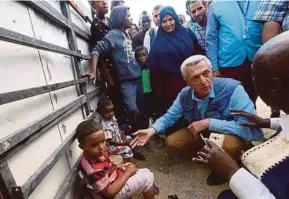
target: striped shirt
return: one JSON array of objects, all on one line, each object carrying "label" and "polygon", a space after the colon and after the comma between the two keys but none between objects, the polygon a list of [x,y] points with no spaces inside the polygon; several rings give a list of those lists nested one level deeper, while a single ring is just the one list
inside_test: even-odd
[{"label": "striped shirt", "polygon": [[114,164],[110,161],[108,157],[109,157],[107,151],[101,158],[100,156],[98,162],[93,162],[90,160],[88,155],[84,152],[82,156],[81,163],[81,176],[86,183],[87,187],[88,188],[98,195],[105,195],[107,191],[108,186],[116,180],[119,176],[123,174],[123,172]]},{"label": "striped shirt", "polygon": [[205,38],[206,30],[206,26],[204,27],[201,26],[197,23],[192,23],[190,28],[192,31],[196,36],[199,44],[203,49],[204,51],[205,49]]},{"label": "striped shirt", "polygon": [[119,143],[123,143],[122,139],[121,138],[121,132],[120,130],[117,122],[116,119],[111,119],[113,120],[102,120],[101,123],[104,131],[105,137],[106,140],[110,139],[111,141]]},{"label": "striped shirt", "polygon": [[282,23],[283,32],[284,31],[288,31],[289,29],[289,1],[287,0],[262,0],[255,14],[254,19],[255,20],[264,22],[273,21]]}]

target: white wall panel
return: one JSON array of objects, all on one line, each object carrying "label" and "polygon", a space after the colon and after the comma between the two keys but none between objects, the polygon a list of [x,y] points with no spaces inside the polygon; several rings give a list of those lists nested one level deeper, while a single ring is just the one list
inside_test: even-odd
[{"label": "white wall panel", "polygon": [[[89,55],[90,54],[89,50],[89,46],[87,42],[86,42],[82,39],[77,37],[77,41],[78,49],[80,49],[83,54],[85,54]],[[81,62],[82,72],[85,73],[89,73],[90,71],[90,61],[86,60],[84,60]],[[92,109],[95,110],[97,107],[97,102],[98,98],[94,98],[89,102]],[[87,85],[87,90],[88,92],[93,90],[94,88],[95,90],[95,86],[90,83],[88,84]]]},{"label": "white wall panel", "polygon": [[[0,41],[0,93],[8,92],[67,81],[74,80],[74,69],[70,56],[44,51]],[[75,129],[80,122],[84,119],[81,109],[79,109],[60,122],[37,139],[8,159],[8,164],[17,184],[21,186],[62,143]],[[38,119],[64,106],[77,98],[78,95],[76,86],[72,86],[60,90],[0,106],[0,139]],[[4,16],[0,22],[0,26],[10,30],[54,44],[65,48],[69,48],[66,30],[52,23],[42,15],[20,2],[12,1],[0,1],[0,12]],[[66,155],[61,158],[29,198],[34,199],[42,198],[49,199],[53,197],[66,176],[70,171],[69,166],[73,166],[82,151],[78,147],[78,143],[76,140],[71,146]],[[85,22],[75,11],[70,8],[73,22],[85,31],[89,32],[90,24]],[[75,2],[87,16],[91,17],[90,4],[85,0]],[[84,54],[89,54],[88,44],[84,40],[77,38],[78,49]],[[58,0],[46,1],[49,4],[61,13],[60,3]],[[82,61],[81,63],[83,72],[89,72],[89,61]],[[90,104],[94,110],[96,107],[97,98],[94,98]],[[66,198],[72,198],[72,192],[70,192]],[[95,86],[89,85],[89,92]]]},{"label": "white wall panel", "polygon": [[2,13],[2,16],[6,16],[1,18],[3,19],[1,20],[0,21],[0,27],[2,27],[28,36],[33,37],[33,32],[31,26],[31,24],[29,18],[29,14],[27,8],[27,6],[20,2],[12,1],[0,1],[0,13]]},{"label": "white wall panel", "polygon": [[[86,23],[78,14],[70,5],[70,8],[72,21],[82,29],[88,32],[90,32],[90,23],[88,22]],[[84,14],[90,18],[91,18],[91,13],[90,4],[85,0],[79,0],[75,1],[77,5],[82,11]]]},{"label": "white wall panel", "polygon": [[9,157],[8,162],[9,166],[18,185],[22,185],[41,165],[54,151],[61,143],[59,132],[57,127],[55,126],[29,145],[20,151],[10,158]]},{"label": "white wall panel", "polygon": [[31,15],[31,19],[33,28],[35,33],[35,38],[66,48],[69,48],[67,39],[66,30],[55,24],[46,19],[47,18],[30,8],[29,7],[29,11]]},{"label": "white wall panel", "polygon": [[75,164],[75,163],[79,157],[82,153],[82,150],[78,147],[78,143],[79,144],[77,140],[75,140],[75,141],[71,146],[67,153],[67,155],[70,167],[72,168]]},{"label": "white wall panel", "polygon": [[[46,85],[45,79],[37,50],[19,45],[0,41],[0,93],[9,92],[24,89]],[[42,94],[44,95],[37,96],[19,101],[0,106],[0,128],[1,132],[0,136],[1,138],[45,115],[52,112],[52,105],[48,94]]]},{"label": "white wall panel", "polygon": [[56,163],[56,164],[52,169],[50,173],[46,176],[36,189],[30,196],[29,199],[52,199],[64,180],[66,176],[69,172],[69,167],[68,169],[67,161],[65,155]]},{"label": "white wall panel", "polygon": [[61,9],[60,2],[59,0],[48,0],[50,1],[46,1],[46,3],[50,4],[50,5],[61,13]]}]

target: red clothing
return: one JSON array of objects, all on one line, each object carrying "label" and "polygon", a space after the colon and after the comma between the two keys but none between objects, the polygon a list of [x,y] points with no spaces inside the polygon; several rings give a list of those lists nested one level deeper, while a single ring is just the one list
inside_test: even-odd
[{"label": "red clothing", "polygon": [[107,152],[102,156],[98,158],[98,161],[94,161],[90,160],[89,156],[84,152],[81,161],[81,168],[83,172],[84,177],[89,189],[94,192],[97,196],[102,195],[100,196],[105,196],[107,192],[108,186],[112,183],[119,177],[123,174],[123,171],[119,168],[113,163],[109,160],[108,152]]},{"label": "red clothing", "polygon": [[181,90],[186,86],[186,84],[182,76],[181,75],[171,74],[153,67],[152,66],[151,71],[152,85],[156,100],[158,104],[164,106],[158,111],[165,113],[173,103],[176,98]]}]

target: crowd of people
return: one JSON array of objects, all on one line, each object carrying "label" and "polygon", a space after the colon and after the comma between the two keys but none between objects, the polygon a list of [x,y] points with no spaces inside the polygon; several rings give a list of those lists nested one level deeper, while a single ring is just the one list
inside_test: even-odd
[{"label": "crowd of people", "polygon": [[[78,125],[76,133],[80,148],[84,150],[81,162],[81,176],[86,185],[88,198],[109,198],[124,199],[142,193],[144,199],[153,199],[160,189],[155,185],[153,173],[147,169],[136,169],[135,159],[144,160],[146,159],[136,148],[149,145],[149,140],[155,135],[166,134],[166,146],[172,151],[192,154],[197,151],[193,161],[208,166],[212,171],[207,180],[207,185],[218,185],[228,181],[231,189],[220,193],[218,199],[231,199],[235,198],[289,199],[288,189],[289,185],[289,116],[280,117],[280,108],[288,115],[289,87],[289,1],[279,0],[208,1],[198,0],[188,0],[185,5],[186,12],[190,18],[187,22],[185,16],[177,13],[172,6],[156,5],[152,11],[152,21],[150,12],[145,11],[141,13],[138,25],[132,22],[128,5],[123,1],[112,1],[110,17],[105,17],[109,10],[107,0],[89,1],[95,13],[91,28],[91,72],[87,75],[93,83],[103,88],[104,96],[98,103],[97,110],[101,117],[100,123],[91,120],[85,121]],[[264,119],[256,116],[256,102],[258,95],[272,108],[271,119]],[[109,155],[122,155],[125,161],[124,165],[116,165],[110,161]],[[261,128],[271,128],[278,131],[266,142]],[[260,141],[264,143],[254,147],[251,141]]]}]

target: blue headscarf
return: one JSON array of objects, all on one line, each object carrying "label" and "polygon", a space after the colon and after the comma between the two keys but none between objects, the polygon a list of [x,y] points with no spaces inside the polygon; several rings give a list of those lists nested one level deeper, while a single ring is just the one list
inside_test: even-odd
[{"label": "blue headscarf", "polygon": [[123,24],[125,21],[127,14],[128,8],[123,6],[118,6],[116,7],[112,10],[112,11],[110,15],[110,21],[113,29],[120,29],[120,28]]},{"label": "blue headscarf", "polygon": [[194,45],[196,38],[192,32],[180,24],[178,17],[175,11],[172,7],[164,7],[160,14],[160,23],[161,23],[166,15],[171,15],[175,21],[175,29],[173,32],[169,33],[164,30],[161,25],[160,26],[151,47],[148,60],[150,65],[167,72],[171,74],[181,74],[180,67],[183,61],[189,57],[195,54]]}]

